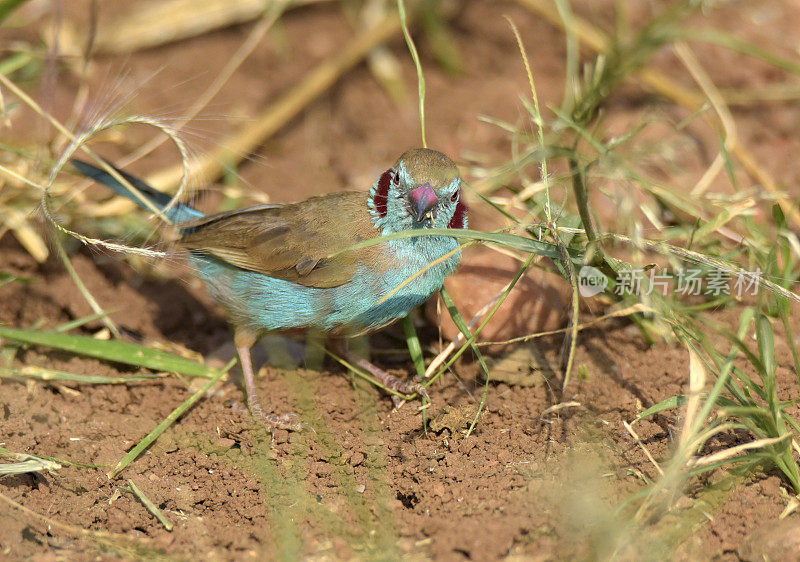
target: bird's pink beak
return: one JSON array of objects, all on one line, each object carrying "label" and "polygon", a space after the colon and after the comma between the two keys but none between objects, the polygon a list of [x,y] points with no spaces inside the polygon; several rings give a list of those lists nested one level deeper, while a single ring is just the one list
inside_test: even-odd
[{"label": "bird's pink beak", "polygon": [[435,192],[428,182],[413,190],[409,193],[409,197],[413,211],[417,222],[422,222],[425,217],[438,205],[439,200]]}]

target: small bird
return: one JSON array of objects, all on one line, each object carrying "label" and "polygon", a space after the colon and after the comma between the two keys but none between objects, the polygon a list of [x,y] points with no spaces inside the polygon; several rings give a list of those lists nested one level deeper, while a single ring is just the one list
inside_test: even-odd
[{"label": "small bird", "polygon": [[[244,376],[248,409],[269,428],[300,429],[303,425],[296,414],[266,413],[257,395],[250,350],[261,336],[269,332],[315,331],[325,333],[333,351],[347,361],[368,371],[384,386],[402,394],[429,395],[421,384],[396,378],[347,350],[345,338],[373,332],[403,317],[441,288],[446,277],[456,269],[461,257],[459,241],[449,236],[419,236],[391,240],[353,249],[356,244],[398,232],[444,226],[453,229],[467,228],[467,209],[458,168],[445,154],[423,148],[405,151],[391,168],[382,173],[369,191],[347,191],[315,196],[297,203],[264,204],[238,210],[206,215],[182,202],[167,208],[171,196],[153,189],[140,179],[116,170],[173,223],[180,233],[178,245],[188,251],[191,266],[228,313]],[[79,172],[146,208],[143,202],[109,173],[84,161],[72,160]]]}]

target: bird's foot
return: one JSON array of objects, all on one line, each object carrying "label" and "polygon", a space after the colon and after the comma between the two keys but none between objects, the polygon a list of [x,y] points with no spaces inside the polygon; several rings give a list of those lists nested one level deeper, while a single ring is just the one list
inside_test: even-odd
[{"label": "bird's foot", "polygon": [[235,334],[235,343],[240,357],[245,384],[248,408],[252,416],[263,423],[272,434],[277,429],[284,429],[290,431],[300,431],[304,429],[314,430],[312,426],[302,422],[300,417],[294,413],[284,414],[266,413],[258,397],[250,353],[250,349],[257,338],[251,333],[244,330],[238,330]]},{"label": "bird's foot", "polygon": [[416,394],[424,398],[425,402],[430,402],[430,398],[426,388],[416,380],[405,381],[394,376],[374,365],[365,359],[349,351],[343,340],[335,339],[331,339],[329,342],[333,351],[338,355],[349,363],[358,367],[368,372],[382,385],[387,389],[392,392],[392,399],[396,408],[404,402],[404,398],[400,397],[396,393],[406,396]]},{"label": "bird's foot", "polygon": [[[406,380],[402,380],[376,368],[384,376],[380,377],[377,373],[372,373],[390,390],[406,396],[416,394],[423,398],[425,402],[430,402],[430,397],[426,388],[420,383],[416,381]],[[396,394],[392,394],[392,398],[395,408],[399,407],[405,400]]]}]

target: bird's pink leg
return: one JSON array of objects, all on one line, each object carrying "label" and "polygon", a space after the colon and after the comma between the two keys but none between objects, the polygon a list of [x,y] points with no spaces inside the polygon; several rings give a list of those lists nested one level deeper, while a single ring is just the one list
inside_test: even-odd
[{"label": "bird's pink leg", "polygon": [[[430,398],[425,387],[418,382],[402,380],[384,371],[363,358],[349,351],[344,340],[335,338],[332,338],[328,340],[332,351],[347,362],[368,372],[387,388],[404,395],[410,395],[416,393],[430,402]],[[396,407],[403,401],[398,396],[393,394],[392,398]]]},{"label": "bird's pink leg", "polygon": [[297,431],[307,426],[300,421],[300,417],[295,414],[282,414],[266,413],[258,397],[252,365],[250,350],[257,340],[257,336],[246,330],[236,329],[234,336],[234,342],[239,356],[244,378],[248,408],[253,416],[267,426],[269,430],[282,429]]}]

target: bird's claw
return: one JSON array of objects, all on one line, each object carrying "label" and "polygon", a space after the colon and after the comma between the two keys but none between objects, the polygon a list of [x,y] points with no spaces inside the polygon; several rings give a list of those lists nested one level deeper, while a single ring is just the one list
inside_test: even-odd
[{"label": "bird's claw", "polygon": [[[395,385],[391,386],[393,390],[407,396],[414,394],[416,394],[423,398],[425,402],[430,402],[431,400],[426,388],[421,384],[417,382],[405,382],[397,381]],[[395,408],[398,408],[406,400],[403,398],[393,394],[392,397]]]}]

